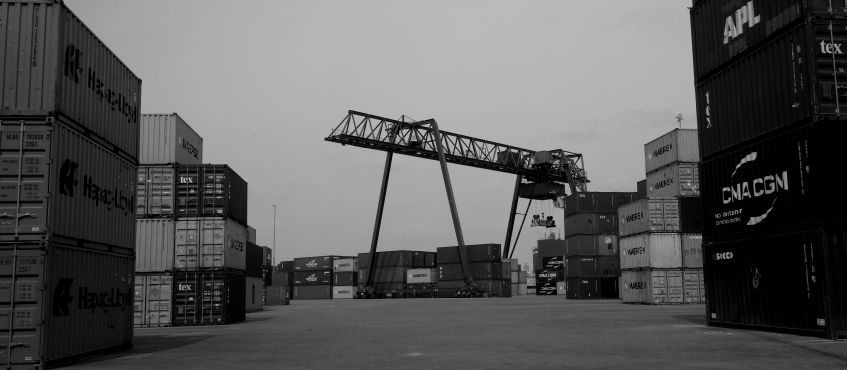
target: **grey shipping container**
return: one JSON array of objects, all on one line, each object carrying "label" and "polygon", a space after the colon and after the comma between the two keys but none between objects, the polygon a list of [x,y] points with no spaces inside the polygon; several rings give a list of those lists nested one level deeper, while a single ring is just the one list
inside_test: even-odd
[{"label": "grey shipping container", "polygon": [[245,312],[249,312],[262,311],[264,304],[264,287],[260,278],[246,276],[245,281],[246,286],[245,293]]},{"label": "grey shipping container", "polygon": [[697,131],[696,129],[681,129],[677,128],[662,136],[644,145],[646,174],[660,168],[676,162],[686,162],[695,163],[700,161]]},{"label": "grey shipping container", "polygon": [[313,285],[331,285],[333,277],[331,270],[326,270],[322,271],[300,271],[294,272],[294,279],[293,284],[294,286]]},{"label": "grey shipping container", "polygon": [[697,233],[702,232],[703,225],[702,216],[702,201],[700,197],[650,197],[620,207],[618,212],[619,218],[619,235],[622,237],[647,232],[676,232]]},{"label": "grey shipping container", "polygon": [[62,2],[0,2],[0,34],[4,35],[0,40],[0,59],[4,68],[0,68],[2,87],[0,91],[0,116],[41,116],[66,117],[68,124],[76,130],[90,135],[116,153],[134,162],[138,156],[139,134],[139,110],[141,99],[141,80],[120,61]]},{"label": "grey shipping container", "polygon": [[140,166],[137,173],[136,208],[136,215],[140,217],[152,217],[173,216],[174,212],[176,197],[176,171],[173,166]]},{"label": "grey shipping container", "polygon": [[172,326],[173,281],[173,273],[158,272],[152,273],[135,273],[134,322],[134,327],[155,327]]},{"label": "grey shipping container", "polygon": [[619,257],[615,256],[572,256],[565,259],[566,266],[565,271],[567,277],[615,277],[619,275],[620,271]]},{"label": "grey shipping container", "polygon": [[[502,279],[503,274],[501,262],[477,262],[473,263],[470,263],[470,275],[475,280],[491,280]],[[462,264],[439,264],[437,268],[437,281],[448,280],[464,280],[464,276]]]},{"label": "grey shipping container", "polygon": [[262,272],[263,256],[261,247],[249,241],[246,241],[245,248],[245,274],[249,277],[262,277]]},{"label": "grey shipping container", "polygon": [[699,165],[696,163],[685,163],[677,162],[672,164],[658,169],[647,174],[648,197],[695,197],[700,196],[699,175]]},{"label": "grey shipping container", "polygon": [[140,131],[140,151],[138,160],[140,164],[202,164],[203,139],[176,113],[166,114],[146,114],[141,114]]},{"label": "grey shipping container", "polygon": [[565,229],[566,239],[574,235],[616,234],[618,233],[618,219],[616,211],[615,213],[577,213],[565,217]]},{"label": "grey shipping container", "polygon": [[700,297],[699,282],[693,291],[696,297],[685,297],[686,288],[684,269],[646,269],[644,270],[626,270],[621,272],[621,296],[623,303],[658,304],[668,304],[699,303]]},{"label": "grey shipping container", "polygon": [[247,210],[248,188],[246,181],[227,165],[205,164],[201,165],[179,165],[177,172],[177,217],[217,216],[232,218],[243,225],[247,225]]},{"label": "grey shipping container", "polygon": [[578,213],[610,213],[617,212],[618,206],[629,203],[637,199],[637,193],[625,192],[581,192],[564,197],[564,212],[566,217]]},{"label": "grey shipping container", "polygon": [[843,269],[847,261],[847,253],[844,253],[845,224],[834,224],[824,228],[801,230],[786,230],[788,233],[704,245],[704,267],[707,298],[707,320],[714,325],[740,325],[771,330],[784,330],[822,336],[828,338],[844,337],[847,333],[847,298],[843,293],[847,283]]},{"label": "grey shipping container", "polygon": [[544,257],[559,256],[564,256],[566,252],[567,245],[565,240],[559,239],[539,239],[537,242],[537,247],[538,253],[543,260]]},{"label": "grey shipping container", "polygon": [[293,286],[293,292],[292,299],[297,300],[305,300],[328,299],[332,299],[332,285],[312,285],[310,286]]},{"label": "grey shipping container", "polygon": [[828,18],[845,18],[845,2],[822,0],[778,0],[756,1],[732,0],[695,0],[690,11],[695,71],[695,77],[697,81],[728,62],[738,57],[742,57],[769,40],[772,36],[783,32],[785,28],[812,16]]},{"label": "grey shipping container", "polygon": [[[389,267],[377,267],[374,272],[373,283],[403,283],[405,278],[405,271],[408,267],[398,266],[391,266]],[[365,284],[368,278],[369,268],[359,269],[358,280],[360,284]]]},{"label": "grey shipping container", "polygon": [[217,217],[201,217],[197,218],[179,218],[176,223],[175,269],[187,270],[202,268],[226,268],[244,271],[246,267],[245,247],[246,243],[246,230],[242,225],[229,219]]},{"label": "grey shipping container", "polygon": [[566,297],[569,299],[615,299],[619,297],[618,280],[616,277],[573,277],[566,280]]},{"label": "grey shipping container", "polygon": [[703,268],[703,254],[702,245],[703,241],[702,234],[681,234],[681,241],[683,268]]},{"label": "grey shipping container", "polygon": [[216,325],[233,323],[243,321],[245,317],[245,297],[246,281],[243,272],[221,269],[204,271],[176,271],[174,281],[174,303],[173,322],[175,326]]},{"label": "grey shipping container", "polygon": [[625,269],[654,268],[666,268],[673,269],[682,267],[682,255],[681,238],[679,233],[647,233],[620,238],[620,268]]},{"label": "grey shipping container", "polygon": [[134,287],[132,255],[102,252],[87,248],[75,248],[51,242],[47,248],[39,248],[42,244],[6,244],[0,251],[0,285],[6,287],[6,293],[0,296],[0,302],[5,308],[0,316],[0,332],[7,337],[3,340],[16,344],[4,350],[3,363],[12,368],[41,368],[64,359],[114,348],[130,348],[133,335],[133,301]]},{"label": "grey shipping container", "polygon": [[314,257],[307,257],[295,258],[293,261],[293,271],[308,271],[327,270],[331,270],[333,261],[337,256],[318,256]]},{"label": "grey shipping container", "polygon": [[111,247],[133,249],[135,242],[135,200],[136,166],[57,121],[46,119],[23,124],[0,120],[0,192],[0,241],[41,241],[62,238],[85,240]]},{"label": "grey shipping container", "polygon": [[[494,262],[498,261],[502,258],[501,253],[501,244],[478,244],[476,245],[466,245],[465,248],[469,262],[483,262],[487,261]],[[458,247],[454,246],[449,247],[441,247],[437,248],[437,260],[438,264],[447,263],[461,263]]]},{"label": "grey shipping container", "polygon": [[847,62],[847,55],[838,52],[837,46],[847,43],[847,22],[827,22],[820,20],[813,23],[801,24],[758,49],[739,61],[728,66],[709,78],[697,84],[696,91],[698,129],[702,158],[706,159],[766,134],[803,122],[833,119],[843,119],[842,112],[847,111],[847,102],[840,89],[840,74]]},{"label": "grey shipping container", "polygon": [[606,234],[604,235],[576,235],[568,238],[567,245],[566,256],[617,256],[619,252],[618,238],[616,235]]},{"label": "grey shipping container", "polygon": [[136,222],[137,227],[136,236],[135,252],[136,256],[135,261],[135,272],[158,272],[171,271],[174,269],[175,243],[176,234],[175,221],[169,218],[139,218]]},{"label": "grey shipping container", "polygon": [[288,305],[290,297],[289,296],[290,291],[288,286],[267,286],[265,289],[266,294],[265,303],[266,306]]},{"label": "grey shipping container", "polygon": [[358,283],[358,272],[333,272],[332,283],[335,286],[356,286]]}]

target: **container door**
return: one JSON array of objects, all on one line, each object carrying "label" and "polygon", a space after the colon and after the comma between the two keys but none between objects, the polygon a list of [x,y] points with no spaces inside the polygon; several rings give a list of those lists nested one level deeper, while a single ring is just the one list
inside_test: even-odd
[{"label": "container door", "polygon": [[42,310],[45,305],[43,292],[44,278],[44,255],[37,250],[25,251],[18,250],[17,255],[11,250],[0,250],[0,333],[3,343],[13,343],[12,350],[7,346],[0,347],[0,361],[5,364],[38,364],[42,359],[42,351],[41,332],[43,328],[42,319]]},{"label": "container door", "polygon": [[196,273],[178,273],[174,281],[173,302],[173,310],[172,323],[176,326],[187,326],[199,324],[198,311],[198,296],[199,294],[198,277]]},{"label": "container door", "polygon": [[136,215],[140,216],[144,216],[149,214],[148,207],[147,209],[148,204],[147,200],[149,195],[148,194],[148,183],[149,177],[148,175],[149,169],[145,167],[140,167],[137,172],[136,199]]},{"label": "container door", "polygon": [[[0,234],[13,235],[36,233],[40,234],[47,231],[47,197],[50,178],[51,138],[52,130],[45,126],[29,126],[25,127],[21,124],[0,125],[0,175]],[[20,140],[23,135],[27,140]]]},{"label": "container door", "polygon": [[174,260],[175,268],[180,269],[194,269],[200,267],[198,260],[201,248],[200,241],[200,237],[201,219],[184,219],[176,222],[176,235],[175,256]]},{"label": "container door", "polygon": [[199,166],[185,166],[179,168],[177,179],[177,217],[197,217],[201,215],[200,208],[201,205],[200,200],[201,195],[200,186],[202,179],[201,169],[203,168]]}]

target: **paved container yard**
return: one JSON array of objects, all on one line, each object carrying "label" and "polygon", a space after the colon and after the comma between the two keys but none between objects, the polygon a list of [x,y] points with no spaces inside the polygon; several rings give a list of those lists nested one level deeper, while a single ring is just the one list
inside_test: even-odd
[{"label": "paved container yard", "polygon": [[847,342],[786,334],[705,326],[704,305],[647,306],[622,304],[618,301],[566,300],[562,297],[521,296],[512,298],[472,299],[412,299],[293,301],[290,306],[267,307],[264,311],[247,314],[247,322],[223,326],[152,328],[135,329],[134,349],[77,363],[69,368],[86,369],[407,369],[471,369],[608,368],[741,369],[847,369]]}]

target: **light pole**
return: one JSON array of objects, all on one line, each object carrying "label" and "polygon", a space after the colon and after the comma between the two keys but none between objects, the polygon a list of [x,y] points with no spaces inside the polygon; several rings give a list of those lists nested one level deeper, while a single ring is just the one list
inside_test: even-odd
[{"label": "light pole", "polygon": [[276,254],[275,250],[276,246],[276,212],[277,206],[276,204],[272,204],[274,212],[273,215],[273,236],[272,257],[272,262],[275,266],[275,258]]}]

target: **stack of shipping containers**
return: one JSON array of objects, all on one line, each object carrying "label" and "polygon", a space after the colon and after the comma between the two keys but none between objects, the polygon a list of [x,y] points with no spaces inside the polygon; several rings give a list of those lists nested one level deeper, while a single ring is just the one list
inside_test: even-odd
[{"label": "stack of shipping containers", "polygon": [[202,139],[178,114],[142,114],[140,122],[139,159],[136,188],[136,241],[134,323],[136,327],[172,326],[174,265],[176,226],[175,210],[176,198],[176,165],[202,163]]},{"label": "stack of shipping containers", "polygon": [[252,228],[248,227],[248,239],[246,244],[245,259],[245,281],[246,285],[245,292],[245,312],[250,312],[262,310],[265,302],[265,291],[266,283],[265,279],[271,276],[267,274],[270,267],[270,248],[255,244],[255,233],[250,232]]},{"label": "stack of shipping containers", "polygon": [[[436,253],[430,252],[406,250],[376,252],[375,265],[372,282],[374,291],[377,295],[393,298],[408,297],[431,297],[435,295],[434,276],[432,269],[436,268]],[[360,288],[364,288],[367,281],[370,268],[370,253],[359,253],[358,257],[359,269],[359,275],[358,279]]]},{"label": "stack of shipping containers", "polygon": [[518,296],[527,294],[527,276],[526,271],[523,271],[518,259],[508,259],[502,262],[509,262],[510,269],[511,296]]},{"label": "stack of shipping containers", "polygon": [[535,269],[536,291],[536,295],[555,295],[560,294],[565,278],[564,264],[566,251],[566,244],[565,240],[557,239],[539,239],[537,246],[537,253]]},{"label": "stack of shipping containers", "polygon": [[647,181],[647,197],[622,206],[618,210],[620,243],[621,297],[624,303],[665,304],[702,303],[705,297],[702,266],[702,209],[699,184],[697,129],[675,129],[645,145],[645,161]]},{"label": "stack of shipping containers", "polygon": [[64,4],[56,2],[4,2],[0,3],[0,51],[0,79],[3,85],[0,91],[0,253],[0,284],[5,287],[0,302],[4,306],[6,322],[0,329],[6,344],[2,361],[9,368],[40,368],[78,356],[107,349],[131,346],[135,225],[135,177],[137,166],[141,82]]},{"label": "stack of shipping containers", "polygon": [[294,260],[289,261],[283,261],[273,268],[273,271],[271,275],[271,284],[266,289],[266,305],[288,305],[293,293],[293,288]]},{"label": "stack of shipping containers", "polygon": [[[470,269],[470,275],[478,286],[487,294],[492,297],[511,297],[511,267],[509,262],[504,263],[501,259],[501,246],[496,244],[465,245],[465,254],[468,258]],[[438,247],[437,252],[438,269],[437,282],[437,297],[446,298],[456,297],[459,290],[466,286],[465,277],[461,260],[459,247],[454,246],[450,247]]]},{"label": "stack of shipping containers", "polygon": [[333,261],[340,256],[316,256],[310,257],[295,258],[293,261],[293,270],[292,278],[293,289],[292,300],[299,300],[332,299]]},{"label": "stack of shipping containers", "polygon": [[837,152],[847,132],[843,115],[847,104],[840,81],[847,58],[843,52],[847,31],[844,2],[786,0],[740,2],[724,0],[698,0],[693,3],[691,14],[704,213],[704,259],[709,323],[802,331],[828,337],[847,336],[847,298],[844,293],[847,276],[841,271],[847,263],[845,248],[845,217],[840,181],[835,181],[841,164]]},{"label": "stack of shipping containers", "polygon": [[566,247],[565,268],[567,285],[566,294],[569,299],[608,298],[615,299],[619,298],[618,281],[620,270],[618,252],[618,221],[617,210],[620,205],[632,202],[637,197],[637,193],[623,192],[587,192],[574,194],[564,198]]},{"label": "stack of shipping containers", "polygon": [[349,257],[347,258],[341,258],[333,260],[333,278],[332,299],[350,299],[354,298],[358,290],[358,257]]}]

